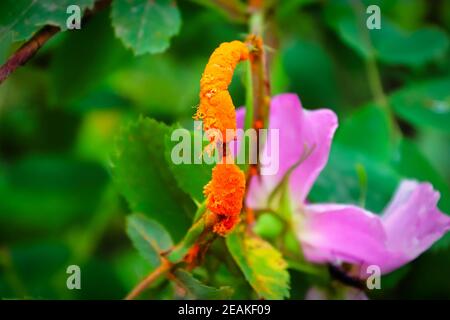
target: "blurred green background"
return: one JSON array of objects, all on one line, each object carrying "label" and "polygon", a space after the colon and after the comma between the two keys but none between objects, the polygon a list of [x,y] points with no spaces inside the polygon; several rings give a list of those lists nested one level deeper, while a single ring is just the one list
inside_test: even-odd
[{"label": "blurred green background", "polygon": [[[114,143],[121,126],[143,115],[171,124],[178,122],[188,127],[198,102],[199,80],[209,55],[222,42],[245,38],[248,26],[230,19],[223,13],[193,1],[178,0],[177,4],[182,20],[180,32],[172,38],[170,48],[163,53],[136,56],[115,36],[108,8],[95,15],[79,30],[60,33],[50,40],[26,66],[19,69],[0,86],[0,298],[121,299],[148,271],[146,263],[133,248],[124,231],[124,217],[131,211],[113,183],[110,172],[110,156],[114,151]],[[449,184],[450,180],[450,53],[449,49],[450,1],[403,0],[367,1],[381,6],[382,30],[361,29],[356,12],[365,6],[364,2],[336,1],[292,0],[277,2],[268,13],[266,26],[267,44],[271,59],[272,93],[293,92],[299,94],[304,107],[311,109],[324,107],[332,109],[339,115],[340,126],[328,165],[311,194],[311,201],[335,201],[361,204],[379,213],[389,199],[399,180],[406,177],[430,181],[441,193],[440,209],[450,214]],[[450,298],[450,237],[446,237],[413,263],[383,278],[381,290],[370,294],[371,298]],[[230,89],[236,107],[245,103],[244,66],[239,66]],[[66,267],[72,264],[81,265],[83,290],[66,289]],[[390,123],[379,104],[383,96],[403,135],[393,142]],[[307,285],[300,274],[292,271],[292,298],[301,298]],[[165,298],[168,293],[162,289],[157,298]],[[382,83],[384,93],[377,92],[378,83]]]}]

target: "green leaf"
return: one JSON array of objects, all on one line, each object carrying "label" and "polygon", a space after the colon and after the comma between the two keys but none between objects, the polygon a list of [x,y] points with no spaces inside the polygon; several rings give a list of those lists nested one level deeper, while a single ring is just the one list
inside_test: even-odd
[{"label": "green leaf", "polygon": [[374,45],[381,61],[390,64],[401,64],[411,66],[420,66],[432,60],[443,56],[447,50],[449,45],[448,37],[445,32],[435,27],[427,27],[419,29],[414,32],[406,32],[399,29],[392,25],[384,23],[381,34],[374,40]]},{"label": "green leaf", "polygon": [[169,42],[170,38],[178,33],[181,25],[181,19],[180,14],[173,0],[130,0],[126,1],[114,1],[112,5],[112,22],[117,36],[122,40],[126,47],[132,48],[136,55],[148,53],[159,53],[165,51],[169,46]]},{"label": "green leaf", "polygon": [[28,299],[32,297],[39,299],[56,299],[60,298],[59,294],[61,290],[67,290],[65,279],[60,282],[54,281],[59,272],[66,269],[72,263],[70,250],[66,245],[60,242],[51,241],[33,240],[33,242],[24,242],[20,244],[9,247],[2,247],[0,250],[0,276],[0,299]]},{"label": "green leaf", "polygon": [[[108,9],[104,11],[97,13],[90,18],[88,23],[79,30],[75,32],[68,32],[61,35],[61,42],[53,49],[51,63],[49,73],[51,77],[52,88],[51,92],[54,96],[53,104],[58,105],[63,105],[67,108],[80,110],[79,103],[80,98],[84,98],[90,93],[95,91],[95,94],[99,95],[100,87],[114,70],[118,68],[121,62],[130,61],[133,55],[126,50],[115,36],[109,20]],[[98,102],[97,101],[88,107],[94,107],[98,108]],[[67,81],[67,75],[70,75],[70,81]]]},{"label": "green leaf", "polygon": [[375,105],[369,105],[365,107],[359,108],[349,117],[343,121],[336,133],[335,141],[350,148],[358,150],[372,158],[383,160],[388,160],[391,156],[393,148],[392,146],[391,139],[392,135],[388,117],[382,109]]},{"label": "green leaf", "polygon": [[301,96],[303,105],[308,106],[327,106],[339,104],[339,95],[336,86],[336,72],[330,56],[324,48],[317,43],[303,40],[298,40],[291,43],[282,50],[282,64],[289,80],[289,90],[296,92]]},{"label": "green leaf", "polygon": [[160,262],[160,253],[169,250],[173,244],[170,235],[161,225],[145,216],[141,214],[132,214],[127,217],[127,233],[135,247],[146,260],[154,267],[158,266]]},{"label": "green leaf", "polygon": [[279,235],[280,235],[283,230],[283,224],[279,218],[270,213],[262,213],[257,220],[253,230],[257,234],[262,237],[266,239],[275,239]]},{"label": "green leaf", "polygon": [[450,82],[450,78],[441,78],[411,85],[401,89],[394,93],[390,98],[390,102],[395,112],[398,116],[416,126],[426,128],[433,128],[442,131],[446,133],[450,133]]},{"label": "green leaf", "polygon": [[75,4],[79,6],[82,11],[87,8],[92,8],[95,0],[61,0],[57,1],[49,0],[3,0],[0,4],[0,47],[4,48],[9,46],[14,42],[28,40],[37,30],[46,25],[51,25],[59,27],[63,31],[67,29],[66,24],[67,19],[70,15],[66,13],[68,6]]},{"label": "green leaf", "polygon": [[[358,150],[352,149],[335,142],[332,147],[329,160],[325,168],[320,175],[313,187],[309,195],[309,199],[314,202],[333,202],[360,205],[365,207],[375,213],[381,212],[389,201],[400,180],[400,176],[392,166],[387,162],[383,162],[368,156]],[[362,168],[368,177],[365,183],[361,186],[359,172]],[[365,194],[366,198],[362,198]]]},{"label": "green leaf", "polygon": [[108,178],[106,171],[98,164],[91,162],[81,161],[71,157],[35,155],[24,158],[8,166],[3,167],[0,171],[0,230],[1,236],[20,230],[56,230],[66,225],[73,223],[77,224],[82,223],[93,213],[96,208]]},{"label": "green leaf", "polygon": [[255,235],[249,235],[238,230],[227,236],[226,240],[227,246],[231,254],[243,273],[246,279],[261,298],[274,300],[289,297],[289,274],[287,270],[288,265],[282,256],[280,252],[268,243]]},{"label": "green leaf", "polygon": [[[171,135],[167,135],[165,141],[166,150],[165,155],[170,168],[180,188],[184,191],[189,194],[198,202],[202,202],[204,197],[203,192],[203,187],[210,181],[214,164],[207,164],[202,157],[203,148],[203,144],[202,140],[203,136],[202,132],[192,131],[179,127],[174,128],[183,134],[182,138],[174,136],[174,139],[180,139],[173,141]],[[174,163],[172,156],[182,157],[181,153],[186,156],[186,151],[190,155],[185,159],[190,161],[186,163]],[[195,159],[201,161],[201,163],[195,163]],[[199,147],[195,148],[196,140]],[[183,147],[181,151],[177,146]]]},{"label": "green leaf", "polygon": [[116,145],[116,150],[112,160],[112,170],[117,186],[125,197],[133,211],[143,213],[160,223],[168,230],[175,241],[179,241],[188,229],[195,209],[194,203],[183,191],[179,189],[164,157],[164,139],[171,131],[170,127],[149,118],[141,118],[124,128],[118,138]]},{"label": "green leaf", "polygon": [[234,291],[231,287],[225,286],[218,288],[211,287],[205,285],[195,278],[188,272],[179,268],[175,273],[176,279],[175,281],[178,286],[182,288],[184,292],[184,296],[183,298],[191,300],[197,299],[212,300],[222,300],[229,299],[232,295]]},{"label": "green leaf", "polygon": [[412,67],[416,67],[421,66],[430,61],[443,57],[448,49],[449,43],[448,37],[445,32],[435,27],[423,27],[412,32],[403,30],[391,22],[388,17],[382,15],[381,29],[368,30],[366,24],[367,15],[365,12],[365,6],[355,5],[355,2],[347,1],[343,1],[326,7],[326,16],[328,21],[337,32],[343,41],[354,50],[362,57],[366,59],[374,57],[385,63],[395,65],[404,65]]}]

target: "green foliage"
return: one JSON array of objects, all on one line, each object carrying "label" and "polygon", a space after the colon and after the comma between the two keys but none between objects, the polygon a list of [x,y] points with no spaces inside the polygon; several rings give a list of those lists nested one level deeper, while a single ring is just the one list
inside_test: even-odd
[{"label": "green foliage", "polygon": [[160,254],[168,250],[172,247],[172,239],[168,233],[161,225],[141,214],[133,214],[127,217],[127,233],[136,248],[145,259],[154,267],[158,266],[160,262]]},{"label": "green foliage", "polygon": [[182,298],[190,300],[197,299],[218,300],[222,300],[229,299],[233,293],[233,289],[230,287],[225,287],[216,288],[205,285],[195,278],[188,272],[184,270],[180,269],[174,272],[176,278],[175,283],[183,290],[183,294]]},{"label": "green foliage", "polygon": [[[203,147],[206,143],[202,143],[203,136],[202,132],[194,131],[189,131],[185,129],[185,138],[178,137],[179,140],[172,141],[172,137],[167,134],[165,141],[166,159],[171,170],[180,188],[187,193],[198,202],[202,202],[204,197],[203,192],[203,187],[211,180],[211,171],[215,164],[207,164],[203,158]],[[183,142],[189,136],[190,141],[183,144],[188,147],[182,152],[189,152],[190,163],[183,163],[175,164],[172,160],[172,152],[176,152],[176,156],[182,157],[181,151],[177,154],[175,147],[183,143]],[[195,141],[198,139],[200,148],[195,148]],[[194,163],[196,159],[201,161],[201,163]],[[183,130],[180,126],[176,129]]]},{"label": "green foliage", "polygon": [[136,55],[140,55],[146,53],[159,53],[165,51],[169,46],[169,39],[180,31],[181,19],[180,14],[173,0],[156,0],[152,1],[142,0],[132,0],[128,1],[113,1],[112,20],[116,34],[123,42],[127,47],[132,48]]},{"label": "green foliage", "polygon": [[336,83],[336,77],[335,70],[329,55],[321,46],[313,42],[304,40],[294,42],[285,47],[282,53],[283,68],[289,80],[289,89],[297,93],[301,96],[303,104],[308,107],[314,104],[318,106],[324,106],[337,105],[339,93],[338,95],[337,87],[331,84]]},{"label": "green foliage", "polygon": [[160,223],[167,229],[175,240],[179,240],[187,230],[194,211],[194,205],[187,195],[178,188],[164,157],[164,138],[171,132],[170,127],[151,119],[145,118],[140,118],[132,123],[121,132],[116,145],[116,152],[112,160],[113,175],[118,187],[126,198],[133,211],[143,213]]},{"label": "green foliage", "polygon": [[226,240],[227,246],[234,259],[239,266],[245,277],[256,292],[261,298],[274,300],[281,299],[289,296],[289,274],[287,271],[287,264],[284,260],[280,252],[267,242],[254,235],[249,235],[238,230],[227,236]]},{"label": "green foliage", "polygon": [[449,90],[450,86],[450,78],[435,79],[411,85],[398,90],[391,96],[390,101],[394,110],[398,116],[416,126],[420,128],[432,128],[450,134],[450,94]]},{"label": "green foliage", "polygon": [[[1,0],[0,5],[0,63],[47,24],[62,28],[27,63],[16,70],[0,86],[0,299],[121,299],[159,264],[162,251],[175,266],[170,277],[160,277],[139,297],[143,299],[302,299],[311,286],[330,288],[335,282],[325,265],[312,264],[304,260],[299,242],[291,226],[293,214],[286,197],[282,197],[281,215],[257,211],[255,224],[213,241],[192,274],[185,270],[183,259],[203,233],[207,221],[200,219],[206,208],[202,187],[211,179],[212,164],[175,164],[170,155],[179,141],[171,141],[172,130],[184,128],[193,145],[194,134],[192,116],[199,101],[199,80],[210,53],[223,41],[244,40],[250,27],[245,19],[248,1],[239,0],[237,10],[232,14],[219,6],[229,1],[113,0],[84,20],[80,30],[66,30],[67,5],[78,4],[83,12],[94,7],[94,0]],[[450,52],[449,48],[450,4],[446,1],[406,0],[342,0],[338,1],[286,0],[264,2],[273,6],[265,17],[263,26],[272,95],[288,92],[298,93],[305,109],[330,108],[339,116],[339,123],[328,163],[307,198],[310,203],[330,202],[358,204],[375,213],[381,213],[403,178],[430,182],[440,193],[439,210],[450,214],[449,124]],[[450,237],[449,233],[429,250],[414,261],[382,278],[382,289],[369,292],[370,299],[423,298],[450,298],[450,284],[448,274]],[[234,104],[238,107],[253,99],[247,63],[240,63],[229,88]],[[72,264],[80,265],[83,290],[68,290],[66,267]],[[372,3],[381,7],[381,30],[368,30],[366,7]],[[190,161],[198,159],[200,150],[191,149]]]},{"label": "green foliage", "polygon": [[0,275],[0,290],[2,298],[37,299],[47,299],[52,297],[65,287],[65,282],[59,283],[55,281],[55,277],[61,269],[68,267],[70,255],[69,248],[63,244],[53,241],[44,241],[24,243],[7,249],[0,250],[0,267],[3,271]]},{"label": "green foliage", "polygon": [[254,229],[255,233],[264,238],[269,239],[274,239],[281,234],[283,228],[283,224],[279,218],[270,213],[264,213],[259,216]]},{"label": "green foliage", "polygon": [[[54,104],[63,103],[72,109],[77,110],[81,110],[81,104],[80,100],[95,90],[98,91],[103,83],[105,78],[112,70],[116,69],[131,56],[125,50],[119,40],[115,38],[109,19],[109,9],[93,16],[79,31],[67,32],[62,35],[61,43],[54,53],[54,57],[51,62],[51,82],[54,89],[53,95]],[[89,108],[94,108],[99,107],[91,102]],[[69,80],[66,74],[71,74]]]},{"label": "green foliage", "polygon": [[328,21],[345,43],[353,49],[365,59],[376,58],[385,63],[394,65],[398,64],[413,67],[421,66],[428,62],[443,57],[449,47],[449,41],[447,36],[444,31],[434,27],[433,28],[425,27],[412,31],[408,31],[402,30],[390,21],[386,16],[382,16],[381,29],[368,30],[366,26],[366,20],[368,16],[365,12],[365,7],[357,2],[353,2],[347,0],[334,3],[326,9],[326,14]]},{"label": "green foliage", "polygon": [[107,175],[103,168],[94,163],[81,161],[70,157],[52,156],[32,156],[24,159],[13,166],[3,168],[0,172],[0,212],[0,228],[4,236],[11,233],[15,227],[21,230],[39,230],[43,231],[56,230],[70,223],[78,223],[81,217],[87,218],[98,203],[98,199],[107,180]]}]

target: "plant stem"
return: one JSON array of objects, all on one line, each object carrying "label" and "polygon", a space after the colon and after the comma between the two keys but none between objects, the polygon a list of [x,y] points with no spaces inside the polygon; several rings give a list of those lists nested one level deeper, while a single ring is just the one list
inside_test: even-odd
[{"label": "plant stem", "polygon": [[387,99],[382,86],[382,82],[376,62],[375,58],[371,56],[371,57],[366,60],[366,67],[369,84],[370,89],[373,96],[378,105],[385,109],[389,109]]},{"label": "plant stem", "polygon": [[125,298],[125,300],[132,300],[136,298],[155,281],[170,271],[173,266],[174,265],[167,260],[168,259],[162,258],[161,263],[162,264],[148,275],[148,276],[135,286],[135,287]]},{"label": "plant stem", "polygon": [[[264,15],[262,1],[251,1],[250,6],[251,15],[249,23],[250,34],[246,40],[250,47],[249,67],[249,71],[247,94],[247,102],[252,104],[247,106],[250,111],[246,118],[246,128],[251,122],[251,127],[256,130],[256,164],[250,164],[247,174],[246,181],[246,194],[248,190],[249,183],[253,176],[259,175],[260,149],[262,143],[260,135],[260,130],[267,126],[267,121],[270,103],[270,85],[267,68],[266,60],[266,56],[263,43]],[[255,218],[252,211],[244,207],[247,214],[247,220],[249,226]]]},{"label": "plant stem", "polygon": [[353,10],[358,19],[359,31],[360,38],[365,46],[368,48],[369,54],[365,59],[366,69],[370,90],[375,101],[378,106],[383,109],[389,120],[393,140],[397,137],[400,130],[394,116],[383,88],[381,77],[377,64],[375,50],[372,43],[368,29],[367,29],[360,13],[364,11],[364,5],[359,1],[355,1],[353,4]]}]

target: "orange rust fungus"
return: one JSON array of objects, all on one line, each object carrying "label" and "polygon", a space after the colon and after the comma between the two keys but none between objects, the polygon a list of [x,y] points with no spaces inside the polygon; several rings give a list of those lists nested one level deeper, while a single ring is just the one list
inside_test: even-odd
[{"label": "orange rust fungus", "polygon": [[200,246],[198,244],[194,244],[189,250],[185,257],[184,256],[184,261],[189,265],[194,263],[196,260],[198,256],[200,250]]},{"label": "orange rust fungus", "polygon": [[227,216],[221,217],[219,221],[214,225],[213,230],[216,233],[222,236],[226,235],[238,224],[240,220],[239,215],[235,215],[231,216]]},{"label": "orange rust fungus", "polygon": [[206,205],[209,210],[217,216],[218,220],[213,227],[213,231],[221,235],[224,235],[233,229],[233,228],[239,221],[239,216],[242,206],[245,190],[245,175],[236,164],[231,163],[220,163],[213,168],[211,181],[205,186],[204,191],[206,198]]},{"label": "orange rust fungus", "polygon": [[[200,103],[196,113],[194,119],[203,121],[204,131],[212,129],[218,130],[222,135],[223,142],[228,142],[235,138],[236,123],[235,108],[233,104],[232,99],[228,91],[228,87],[231,82],[233,74],[237,64],[241,61],[248,59],[249,53],[247,45],[240,41],[224,42],[213,52],[206,66],[200,81]],[[215,134],[210,137],[211,142],[215,142],[220,140]],[[231,136],[226,134],[227,129],[232,130]]]}]

